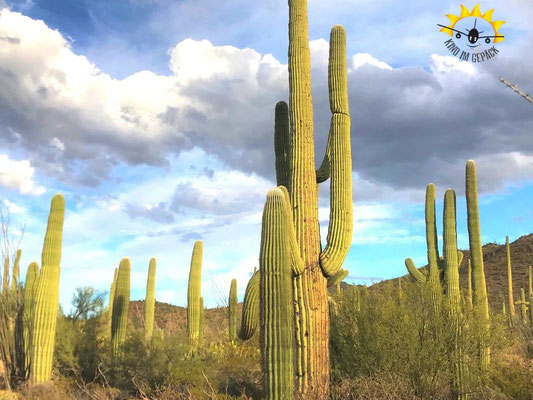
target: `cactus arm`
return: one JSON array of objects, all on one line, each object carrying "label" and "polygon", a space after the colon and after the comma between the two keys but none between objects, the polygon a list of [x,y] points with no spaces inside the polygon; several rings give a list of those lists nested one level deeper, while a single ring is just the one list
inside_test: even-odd
[{"label": "cactus arm", "polygon": [[270,400],[293,400],[293,316],[291,279],[292,275],[289,262],[290,256],[290,246],[287,235],[288,222],[284,214],[285,205],[284,194],[280,189],[276,188],[269,191],[263,213],[260,252],[260,282],[259,286],[260,298],[260,342],[265,399]]},{"label": "cactus arm", "polygon": [[236,308],[237,306],[237,279],[232,279],[230,288],[229,299],[229,338],[231,342],[236,342],[237,332],[236,328],[237,312]]},{"label": "cactus arm", "polygon": [[285,186],[288,190],[290,184],[291,138],[290,134],[288,105],[285,101],[281,101],[276,104],[275,111],[275,130],[274,134],[275,154],[276,177],[277,185]]},{"label": "cactus arm", "polygon": [[458,269],[461,265],[464,257],[464,253],[463,253],[460,251],[458,251],[457,254],[457,261]]},{"label": "cactus arm", "polygon": [[294,275],[297,276],[303,273],[304,269],[304,264],[302,259],[300,255],[300,249],[293,223],[292,224],[293,218],[292,211],[290,203],[290,200],[287,189],[283,186],[277,187],[282,191],[283,195],[284,211],[284,217],[287,222],[287,232],[290,248],[291,267]]},{"label": "cactus arm", "polygon": [[32,325],[35,302],[35,296],[38,280],[38,265],[36,261],[29,264],[26,275],[24,291],[23,326],[23,337],[24,359],[25,373],[24,371],[25,378],[29,374],[31,363],[31,339],[33,330]]},{"label": "cactus arm", "polygon": [[452,308],[452,312],[458,312],[458,308],[460,303],[459,277],[458,266],[458,262],[460,257],[457,248],[456,219],[455,199],[455,193],[452,189],[448,189],[445,194],[444,203],[444,214],[443,218],[444,232],[444,244],[443,248],[445,269],[445,273],[446,293],[449,299]]},{"label": "cactus arm", "polygon": [[14,290],[17,288],[19,281],[19,266],[21,255],[21,251],[19,248],[16,253],[16,256],[15,261],[13,267],[12,276],[12,280],[11,284],[12,286],[12,290]]},{"label": "cactus arm", "polygon": [[350,120],[347,90],[346,55],[346,34],[343,26],[337,25],[332,28],[330,38],[330,50],[328,74],[330,109],[332,113],[329,143],[331,144],[329,155],[331,167],[330,192],[330,218],[328,230],[326,248],[320,253],[320,262],[324,275],[328,277],[335,275],[342,265],[352,242],[353,226],[352,181],[352,168],[350,134]]},{"label": "cactus arm", "polygon": [[260,274],[256,270],[250,279],[247,285],[244,297],[241,322],[241,327],[238,335],[241,340],[249,340],[255,334],[259,321],[259,292]]},{"label": "cactus arm", "polygon": [[426,188],[425,211],[426,235],[427,250],[429,270],[428,280],[435,288],[438,284],[440,286],[438,259],[439,259],[438,248],[436,223],[435,206],[436,189],[434,183],[429,183]]},{"label": "cactus arm", "polygon": [[111,330],[111,340],[112,354],[115,359],[122,356],[122,347],[127,335],[127,330],[128,314],[130,298],[130,274],[131,266],[129,258],[125,257],[120,262],[118,271],[113,303]]},{"label": "cactus arm", "polygon": [[145,318],[144,323],[145,333],[145,337],[148,341],[152,336],[154,323],[155,299],[155,284],[156,262],[156,258],[151,258],[149,263],[149,267],[146,290],[145,307]]},{"label": "cactus arm", "polygon": [[317,184],[323,183],[324,182],[328,179],[329,179],[331,171],[330,159],[329,158],[330,144],[329,139],[326,145],[326,147],[325,154],[322,162],[320,166],[316,171],[316,180]]},{"label": "cactus arm", "polygon": [[197,347],[199,335],[200,300],[201,294],[201,271],[203,247],[202,241],[197,240],[194,245],[191,260],[188,288],[187,317],[188,337],[190,346],[193,348]]},{"label": "cactus arm", "polygon": [[327,286],[328,288],[336,285],[339,284],[348,276],[349,272],[348,270],[344,269],[341,268],[336,274],[328,278],[327,279]]},{"label": "cactus arm", "polygon": [[48,223],[43,246],[40,276],[38,282],[36,291],[33,321],[33,327],[31,377],[33,383],[42,383],[50,380],[51,376],[59,299],[60,261],[65,205],[65,201],[62,195],[58,194],[52,198]]},{"label": "cactus arm", "polygon": [[427,276],[421,271],[416,267],[412,259],[410,258],[406,258],[405,261],[405,265],[409,273],[417,282],[422,283],[426,283],[427,279]]}]

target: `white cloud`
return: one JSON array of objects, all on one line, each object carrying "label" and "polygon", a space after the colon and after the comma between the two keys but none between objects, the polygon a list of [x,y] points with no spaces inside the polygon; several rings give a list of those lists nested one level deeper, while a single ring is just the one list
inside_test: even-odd
[{"label": "white cloud", "polygon": [[368,64],[381,69],[390,70],[394,69],[390,65],[373,57],[370,53],[358,53],[353,56],[352,61],[352,66],[355,71],[362,66]]},{"label": "white cloud", "polygon": [[7,208],[8,212],[11,214],[18,214],[25,213],[26,209],[12,202],[5,198],[3,202]]},{"label": "white cloud", "polygon": [[43,194],[45,190],[44,186],[36,185],[33,179],[34,169],[28,160],[22,160],[18,161],[12,160],[5,154],[0,154],[0,185],[10,189],[14,189],[18,191],[22,194],[39,195]]}]

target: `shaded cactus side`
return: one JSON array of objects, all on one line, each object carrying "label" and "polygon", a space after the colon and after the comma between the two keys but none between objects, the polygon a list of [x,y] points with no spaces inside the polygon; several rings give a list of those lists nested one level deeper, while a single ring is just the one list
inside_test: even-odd
[{"label": "shaded cactus side", "polygon": [[42,383],[50,380],[51,375],[54,349],[58,307],[59,303],[59,288],[62,236],[65,206],[65,201],[62,195],[58,194],[52,198],[46,233],[43,246],[41,268],[36,290],[33,320],[33,332],[31,366],[31,378],[34,383]]},{"label": "shaded cactus side", "polygon": [[37,262],[31,262],[28,267],[25,280],[24,295],[23,322],[23,334],[24,358],[26,374],[30,374],[32,346],[31,342],[33,330],[33,320],[35,304],[35,297],[39,276],[38,278],[39,271]]},{"label": "shaded cactus side", "polygon": [[230,288],[229,299],[228,322],[229,320],[229,338],[231,342],[235,342],[237,337],[236,320],[237,322],[237,283],[236,279],[232,279]]},{"label": "shaded cactus side", "polygon": [[151,258],[149,264],[149,269],[148,273],[146,290],[144,322],[145,333],[145,337],[148,341],[152,337],[154,322],[155,300],[155,284],[156,262],[156,258]]},{"label": "shaded cactus side", "polygon": [[259,321],[259,293],[260,273],[255,270],[247,285],[244,297],[241,322],[241,327],[238,333],[240,340],[249,340],[256,332]]},{"label": "shaded cactus side", "polygon": [[203,242],[198,240],[194,245],[191,260],[188,288],[187,305],[187,324],[189,345],[194,348],[198,346],[199,338],[200,310],[201,286],[201,268],[202,264]]},{"label": "shaded cactus side", "polygon": [[112,354],[115,359],[122,355],[122,347],[127,335],[127,330],[128,314],[130,298],[130,272],[131,268],[129,259],[125,257],[120,261],[118,272],[114,296],[111,323],[111,340]]}]

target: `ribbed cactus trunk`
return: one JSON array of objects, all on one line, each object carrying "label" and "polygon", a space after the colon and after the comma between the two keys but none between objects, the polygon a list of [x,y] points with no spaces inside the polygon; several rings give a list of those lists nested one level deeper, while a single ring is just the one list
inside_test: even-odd
[{"label": "ribbed cactus trunk", "polygon": [[31,364],[31,341],[33,330],[33,321],[35,302],[36,291],[38,282],[38,265],[36,262],[32,262],[28,267],[26,275],[24,291],[23,327],[23,335],[24,357],[26,375],[29,375]]},{"label": "ribbed cactus trunk", "polygon": [[154,323],[155,299],[155,284],[156,262],[156,258],[151,258],[149,264],[149,269],[148,273],[146,290],[145,307],[145,319],[144,323],[145,333],[145,337],[147,340],[151,339],[153,331]]},{"label": "ribbed cactus trunk", "polygon": [[479,338],[480,348],[480,361],[482,368],[486,368],[490,363],[490,347],[488,346],[490,330],[490,322],[489,307],[486,284],[482,248],[478,202],[476,166],[474,160],[468,160],[466,166],[466,194],[469,242],[470,251],[469,270],[471,264],[471,271],[472,277],[470,281],[473,287],[473,300],[470,293],[470,297],[472,300],[476,317],[480,320],[482,327]]},{"label": "ribbed cactus trunk", "polygon": [[41,270],[36,289],[33,322],[33,330],[31,366],[31,379],[33,383],[42,383],[48,381],[51,377],[59,298],[60,262],[65,205],[65,201],[62,195],[57,194],[52,199],[42,253]]},{"label": "ribbed cactus trunk", "polygon": [[527,311],[529,303],[526,300],[525,292],[523,288],[521,288],[520,294],[520,300],[515,303],[520,306],[520,316],[523,324],[526,325],[528,322],[528,315]]},{"label": "ribbed cactus trunk", "polygon": [[256,332],[259,321],[259,288],[260,274],[256,270],[250,279],[246,288],[243,304],[241,323],[241,327],[238,333],[240,340],[249,340]]},{"label": "ribbed cactus trunk", "polygon": [[[298,258],[296,245],[291,250],[291,238],[289,233],[292,222],[288,211],[288,197],[281,188],[269,190],[263,213],[260,252],[260,282],[259,286],[260,300],[260,341],[262,364],[264,375],[264,392],[266,400],[292,400],[294,389],[293,352],[294,334],[293,327],[294,317],[292,291],[292,255]],[[300,259],[300,271],[303,266]]]},{"label": "ribbed cactus trunk", "polygon": [[131,267],[129,258],[123,258],[119,265],[114,296],[111,323],[111,345],[113,358],[120,358],[122,355],[122,349],[127,333],[127,327],[130,298],[130,273]]},{"label": "ribbed cactus trunk", "polygon": [[408,258],[405,261],[406,268],[412,277],[419,283],[429,285],[431,292],[432,301],[435,312],[438,312],[442,298],[442,292],[443,282],[441,282],[441,272],[439,266],[439,258],[437,237],[435,205],[436,189],[434,183],[429,183],[426,188],[425,205],[425,220],[426,232],[427,254],[428,264],[429,268],[428,273],[424,273],[417,269],[412,259]]},{"label": "ribbed cactus trunk", "polygon": [[229,299],[229,314],[228,318],[229,322],[229,338],[231,342],[235,342],[237,337],[237,331],[236,327],[237,317],[237,283],[236,279],[232,279],[230,288]]},{"label": "ribbed cactus trunk", "polygon": [[467,268],[467,288],[466,299],[466,303],[470,310],[473,306],[473,300],[472,295],[473,297],[472,290],[472,276],[471,259],[468,259]]},{"label": "ribbed cactus trunk", "polygon": [[108,316],[109,314],[108,323],[108,332],[111,336],[112,313],[113,311],[113,304],[117,278],[118,274],[118,268],[116,268],[115,267],[113,280],[110,287],[110,291],[108,307]]},{"label": "ribbed cactus trunk", "polygon": [[189,343],[192,348],[196,348],[199,343],[200,304],[201,292],[201,271],[202,259],[203,245],[202,241],[196,241],[194,245],[191,261],[188,287],[187,320],[188,335]]},{"label": "ribbed cactus trunk", "polygon": [[9,259],[7,255],[4,260],[3,276],[2,287],[2,293],[5,294],[9,291]]},{"label": "ribbed cactus trunk", "polygon": [[456,216],[456,209],[455,205],[456,201],[455,193],[452,189],[448,189],[445,193],[444,202],[444,212],[443,223],[444,227],[443,242],[443,246],[445,277],[445,289],[448,305],[450,322],[455,332],[454,341],[454,351],[452,355],[454,368],[453,390],[455,398],[461,400],[468,399],[468,395],[466,391],[465,382],[467,375],[467,366],[464,359],[464,351],[463,344],[461,340],[462,332],[460,319],[461,315],[461,299],[459,283],[459,273],[458,268],[461,258],[457,249]]},{"label": "ribbed cactus trunk", "polygon": [[12,290],[16,290],[17,287],[19,283],[19,272],[20,268],[19,266],[21,255],[21,251],[19,248],[16,253],[16,255],[13,267],[12,274],[12,281],[11,279]]},{"label": "ribbed cactus trunk", "polygon": [[200,309],[199,330],[199,340],[198,338],[199,345],[202,345],[204,341],[205,327],[205,317],[204,302],[203,297],[200,297]]},{"label": "ribbed cactus trunk", "polygon": [[512,272],[511,261],[510,247],[509,242],[509,238],[510,237],[506,236],[506,246],[507,266],[508,288],[508,299],[510,319],[512,321],[515,316],[515,310],[513,290]]},{"label": "ribbed cactus trunk", "polygon": [[[324,162],[326,168],[315,171],[313,119],[310,72],[310,57],[308,37],[307,0],[289,0],[289,81],[290,159],[287,163],[290,167],[289,191],[296,237],[305,268],[304,273],[294,279],[293,285],[295,301],[295,328],[297,356],[296,371],[298,390],[303,393],[308,392],[321,397],[327,397],[329,390],[329,332],[328,297],[325,277],[332,276],[340,269],[351,243],[353,218],[352,213],[352,191],[350,133],[350,121],[347,92],[345,38],[344,28],[336,25],[331,31],[328,75],[330,107],[332,113],[330,129]],[[324,181],[330,175],[330,219],[325,250],[321,251],[318,215],[318,182]],[[279,184],[283,184],[282,174],[277,173]]]}]

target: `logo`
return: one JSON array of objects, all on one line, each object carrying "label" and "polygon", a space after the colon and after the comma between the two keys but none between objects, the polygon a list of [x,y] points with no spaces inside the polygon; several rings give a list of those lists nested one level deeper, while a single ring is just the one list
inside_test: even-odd
[{"label": "logo", "polygon": [[495,44],[503,41],[505,37],[499,33],[499,29],[505,22],[491,19],[494,9],[489,10],[482,14],[478,4],[470,11],[463,5],[461,5],[461,12],[459,16],[451,14],[446,15],[450,21],[449,25],[436,24],[442,28],[439,30],[453,37],[445,41],[444,44],[453,55],[458,57],[461,61],[470,61],[476,63],[488,60],[496,56],[500,52],[495,46]]}]

